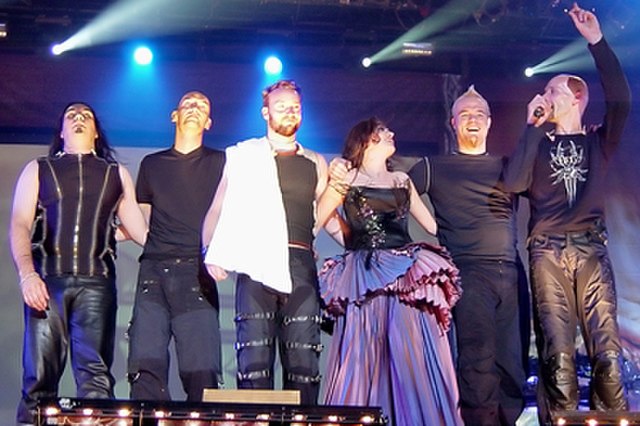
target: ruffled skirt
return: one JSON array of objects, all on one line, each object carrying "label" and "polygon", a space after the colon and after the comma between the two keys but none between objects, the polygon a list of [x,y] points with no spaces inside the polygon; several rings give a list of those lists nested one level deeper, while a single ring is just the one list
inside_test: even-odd
[{"label": "ruffled skirt", "polygon": [[333,405],[381,406],[393,425],[462,425],[458,407],[458,389],[446,331],[450,324],[452,307],[461,295],[457,270],[444,249],[424,243],[413,243],[402,248],[369,251],[357,250],[326,260],[319,274],[321,292],[329,314],[337,320],[327,359],[323,403]]}]

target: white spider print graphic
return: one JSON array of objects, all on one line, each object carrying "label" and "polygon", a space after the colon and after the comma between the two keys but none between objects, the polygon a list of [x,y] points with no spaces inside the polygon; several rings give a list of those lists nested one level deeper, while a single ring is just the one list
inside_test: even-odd
[{"label": "white spider print graphic", "polygon": [[550,166],[553,171],[550,176],[554,180],[551,184],[556,185],[563,181],[567,197],[570,208],[575,203],[577,192],[577,187],[578,181],[585,182],[588,169],[581,167],[584,160],[584,151],[583,147],[576,147],[574,141],[570,140],[565,144],[561,140],[554,149],[552,148],[550,153],[551,157]]}]

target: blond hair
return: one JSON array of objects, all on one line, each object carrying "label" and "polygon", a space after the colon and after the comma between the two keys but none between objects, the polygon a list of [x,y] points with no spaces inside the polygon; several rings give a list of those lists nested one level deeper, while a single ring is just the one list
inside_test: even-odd
[{"label": "blond hair", "polygon": [[489,105],[485,98],[475,89],[474,85],[470,85],[466,92],[459,96],[454,102],[451,108],[451,112],[455,117],[455,111],[460,102],[465,99],[471,97],[475,98],[481,101],[484,105],[486,109],[487,116],[490,116],[490,110]]}]

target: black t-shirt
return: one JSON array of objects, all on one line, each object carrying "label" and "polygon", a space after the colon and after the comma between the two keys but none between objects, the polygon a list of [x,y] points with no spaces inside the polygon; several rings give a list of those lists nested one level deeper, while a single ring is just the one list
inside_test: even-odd
[{"label": "black t-shirt", "polygon": [[163,259],[181,257],[196,257],[200,255],[202,222],[210,205],[221,178],[226,157],[223,152],[205,147],[201,147],[187,154],[182,154],[173,148],[148,155],[142,161],[137,181],[136,192],[138,202],[152,205],[149,233],[142,257],[150,259]]},{"label": "black t-shirt", "polygon": [[434,207],[435,218],[438,226],[438,238],[440,243],[450,251],[454,259],[458,261],[479,259],[490,260],[499,260],[515,262],[517,257],[516,245],[515,196],[502,190],[501,180],[504,158],[485,155],[469,155],[460,154],[431,157],[420,161],[408,172],[419,194],[427,192]]},{"label": "black t-shirt", "polygon": [[603,218],[606,189],[606,176],[609,160],[620,143],[625,123],[629,113],[631,102],[629,87],[618,60],[604,39],[589,47],[600,75],[605,97],[606,111],[602,127],[578,134],[549,136],[543,129],[532,126],[527,127],[515,152],[510,159],[505,174],[505,186],[511,190],[526,193],[530,201],[531,213],[529,227],[530,234],[559,234],[586,230]]}]

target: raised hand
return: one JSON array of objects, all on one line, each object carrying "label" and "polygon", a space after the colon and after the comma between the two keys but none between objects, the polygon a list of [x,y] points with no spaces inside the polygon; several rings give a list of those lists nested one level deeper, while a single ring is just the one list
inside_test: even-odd
[{"label": "raised hand", "polygon": [[598,19],[593,12],[580,8],[578,4],[574,3],[572,8],[568,13],[577,29],[584,38],[591,44],[597,44],[603,36]]}]

